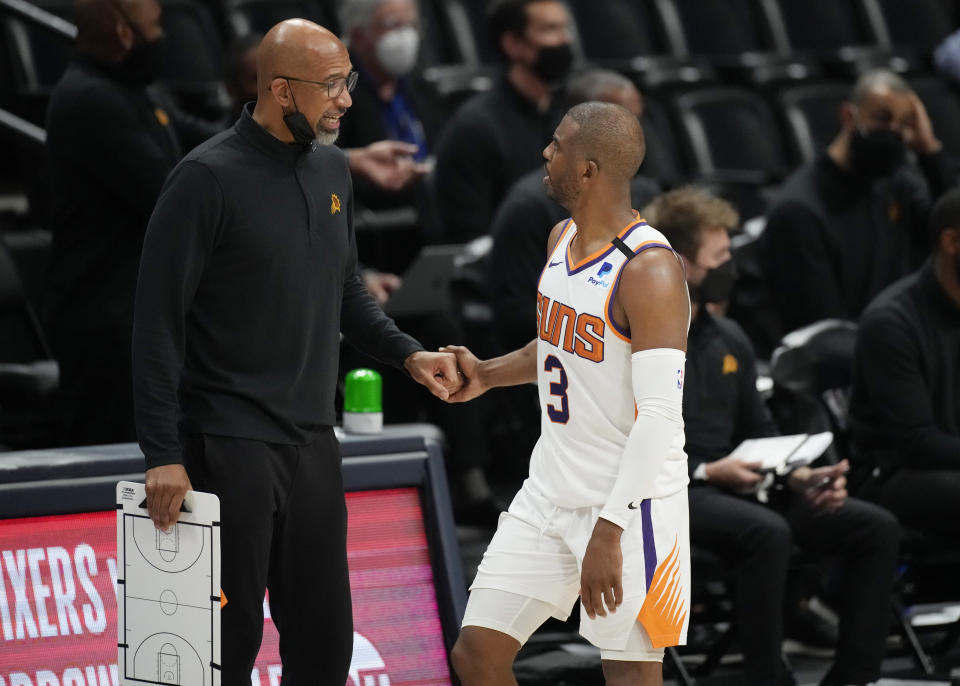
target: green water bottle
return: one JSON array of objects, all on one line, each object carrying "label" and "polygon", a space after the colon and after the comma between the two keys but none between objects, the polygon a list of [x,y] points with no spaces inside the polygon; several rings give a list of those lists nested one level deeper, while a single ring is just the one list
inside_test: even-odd
[{"label": "green water bottle", "polygon": [[347,433],[368,434],[376,434],[381,432],[383,426],[382,403],[382,376],[374,370],[361,368],[350,371],[345,377],[344,394],[343,428]]}]

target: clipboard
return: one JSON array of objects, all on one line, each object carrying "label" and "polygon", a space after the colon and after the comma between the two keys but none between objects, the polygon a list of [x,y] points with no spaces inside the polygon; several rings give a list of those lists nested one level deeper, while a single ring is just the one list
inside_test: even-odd
[{"label": "clipboard", "polygon": [[117,537],[118,672],[122,686],[141,686],[145,684],[161,684],[175,686],[220,686],[221,610],[227,601],[220,588],[220,503],[216,495],[193,491],[187,493],[177,523],[166,532],[156,529],[147,512],[144,484],[122,481],[116,487]]}]

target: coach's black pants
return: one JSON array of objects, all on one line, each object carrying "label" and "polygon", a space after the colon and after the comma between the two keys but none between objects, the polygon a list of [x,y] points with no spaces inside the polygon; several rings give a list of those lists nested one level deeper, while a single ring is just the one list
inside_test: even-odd
[{"label": "coach's black pants", "polygon": [[217,494],[221,505],[221,586],[228,602],[222,610],[222,683],[226,686],[248,684],[262,638],[264,591],[269,588],[271,615],[279,633],[284,686],[319,685],[344,686],[351,659],[353,637],[352,610],[346,555],[346,513],[339,446],[331,429],[323,431],[312,444],[302,447],[207,435],[193,435],[186,438],[186,467],[194,489]]},{"label": "coach's black pants", "polygon": [[769,686],[783,683],[781,652],[784,586],[794,543],[811,552],[838,557],[841,562],[839,636],[835,662],[824,683],[864,684],[878,679],[890,617],[890,600],[899,536],[897,520],[883,508],[849,497],[839,510],[829,513],[815,509],[799,496],[789,497],[779,511],[708,485],[699,485],[689,488],[691,545],[705,548],[724,559],[737,572],[735,594],[740,638],[747,684]]}]

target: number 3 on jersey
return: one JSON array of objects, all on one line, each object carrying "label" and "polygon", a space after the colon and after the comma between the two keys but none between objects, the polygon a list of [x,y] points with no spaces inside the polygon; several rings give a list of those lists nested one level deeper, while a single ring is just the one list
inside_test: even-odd
[{"label": "number 3 on jersey", "polygon": [[547,404],[546,408],[548,416],[553,423],[566,424],[569,419],[569,412],[567,392],[568,385],[568,381],[566,373],[561,363],[555,355],[550,355],[545,358],[544,365],[544,371],[549,372],[555,370],[559,370],[559,381],[550,383],[550,394],[560,398],[560,405],[559,409],[553,404]]}]

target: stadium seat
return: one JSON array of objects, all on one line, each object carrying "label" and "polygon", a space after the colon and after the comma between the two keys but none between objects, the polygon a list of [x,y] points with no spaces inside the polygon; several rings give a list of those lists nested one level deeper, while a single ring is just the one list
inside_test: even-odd
[{"label": "stadium seat", "polygon": [[873,67],[887,67],[899,72],[907,71],[911,65],[903,58],[892,58],[888,44],[884,44],[879,14],[872,0],[778,0],[775,5],[770,3],[768,7],[772,21],[780,21],[784,27],[792,52],[801,55],[808,55],[817,59],[836,75],[849,78]]},{"label": "stadium seat", "polygon": [[911,54],[928,62],[934,49],[958,24],[960,8],[950,0],[913,0],[906,2],[899,0],[877,0],[882,13],[884,27],[895,53]]},{"label": "stadium seat", "polygon": [[234,37],[240,37],[252,32],[263,34],[280,21],[296,17],[308,19],[339,33],[339,23],[334,9],[331,4],[312,0],[225,0],[229,33]]},{"label": "stadium seat", "polygon": [[675,14],[665,17],[661,6],[650,0],[605,0],[599,3],[592,0],[566,0],[573,16],[585,59],[593,64],[626,72],[635,77],[643,88],[648,89],[667,84],[700,81],[712,75],[706,64],[697,64],[678,45],[678,30],[668,31],[667,26],[676,24]]},{"label": "stadium seat", "polygon": [[808,162],[829,145],[840,129],[840,106],[849,97],[852,86],[841,82],[815,82],[785,88],[778,93],[777,98],[786,127],[788,143],[795,158],[803,162]]},{"label": "stadium seat", "polygon": [[817,69],[812,64],[788,55],[787,46],[776,37],[768,15],[755,0],[661,0],[662,7],[671,2],[677,17],[684,49],[694,56],[705,59],[721,73],[756,84],[764,84],[774,81],[808,79]]},{"label": "stadium seat", "polygon": [[733,87],[706,87],[676,96],[674,103],[679,119],[681,135],[694,176],[701,181],[715,185],[714,190],[737,206],[745,219],[762,213],[778,182],[782,180],[791,168],[781,132],[768,104],[760,95],[745,89]]},{"label": "stadium seat", "polygon": [[16,266],[4,242],[0,240],[0,330],[4,331],[0,339],[0,444],[12,448],[25,448],[49,444],[56,428],[55,398],[59,383],[59,372],[33,310],[26,299]]},{"label": "stadium seat", "polygon": [[646,155],[640,173],[658,181],[666,188],[678,186],[687,176],[683,155],[670,117],[664,105],[657,98],[646,95],[644,99],[644,111],[643,124],[646,146]]},{"label": "stadium seat", "polygon": [[[0,13],[0,43],[6,54],[2,57],[8,64],[11,85],[0,85],[0,90],[10,88],[11,93],[4,93],[4,102],[13,110],[38,125],[43,125],[47,103],[53,88],[65,70],[72,52],[72,39],[64,36],[54,30],[11,14]],[[55,19],[72,19],[72,2],[68,0],[47,0],[37,4]]]},{"label": "stadium seat", "polygon": [[192,0],[162,0],[162,22],[165,34],[164,61],[160,76],[162,82],[186,109],[215,119],[222,115],[228,105],[228,98],[223,85],[222,44],[210,13],[206,7]]}]

